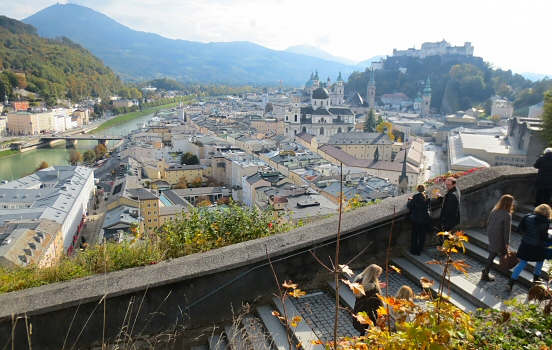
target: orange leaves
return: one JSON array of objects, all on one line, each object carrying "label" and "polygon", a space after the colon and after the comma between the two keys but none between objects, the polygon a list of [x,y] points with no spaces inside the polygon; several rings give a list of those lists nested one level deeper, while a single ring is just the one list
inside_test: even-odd
[{"label": "orange leaves", "polygon": [[365,295],[364,287],[361,284],[357,283],[353,283],[347,280],[343,279],[341,279],[342,282],[348,286],[355,295],[356,296]]},{"label": "orange leaves", "polygon": [[366,312],[360,312],[357,314],[352,316],[361,324],[366,324],[370,326],[374,326],[373,322],[371,320],[368,316]]},{"label": "orange leaves", "polygon": [[298,284],[293,284],[291,280],[289,281],[283,281],[285,282],[281,285],[285,288],[287,288],[296,289],[298,286]]},{"label": "orange leaves", "polygon": [[307,293],[299,289],[294,289],[293,291],[286,293],[289,295],[296,298],[299,298],[305,295]]},{"label": "orange leaves", "polygon": [[299,316],[295,316],[291,319],[291,323],[292,327],[297,327],[300,322],[301,322],[302,318]]},{"label": "orange leaves", "polygon": [[398,273],[401,274],[401,270],[393,265],[389,265],[389,267]]},{"label": "orange leaves", "polygon": [[470,266],[467,264],[466,264],[464,260],[455,260],[457,261],[453,261],[452,264],[456,269],[464,273],[465,274],[467,274],[467,270]]},{"label": "orange leaves", "polygon": [[421,277],[423,278],[420,278],[420,283],[422,284],[422,288],[426,289],[427,288],[431,288],[434,284],[434,280],[429,280],[429,279],[425,277]]},{"label": "orange leaves", "polygon": [[354,276],[354,272],[346,265],[339,265],[339,271],[346,274],[346,275],[350,276]]},{"label": "orange leaves", "polygon": [[307,293],[299,289],[297,289],[298,285],[299,284],[293,284],[291,280],[289,281],[283,281],[285,282],[281,285],[285,288],[288,289],[292,289],[292,291],[288,291],[286,294],[293,297],[298,298],[299,298],[305,295]]}]

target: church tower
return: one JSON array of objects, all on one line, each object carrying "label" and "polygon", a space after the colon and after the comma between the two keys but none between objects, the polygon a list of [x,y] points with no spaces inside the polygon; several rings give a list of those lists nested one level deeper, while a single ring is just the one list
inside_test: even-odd
[{"label": "church tower", "polygon": [[262,108],[264,109],[269,102],[269,100],[268,89],[266,88],[263,89],[262,100]]},{"label": "church tower", "polygon": [[367,95],[366,99],[368,102],[370,108],[375,109],[375,97],[376,87],[374,77],[374,71],[372,68],[371,73],[370,80],[367,89]]},{"label": "church tower", "polygon": [[338,106],[342,104],[344,99],[344,86],[342,77],[340,72],[333,89],[331,96],[331,105]]},{"label": "church tower", "polygon": [[431,98],[430,78],[428,77],[425,88],[424,87],[422,99],[421,113],[421,117],[429,117]]},{"label": "church tower", "polygon": [[408,148],[405,148],[405,151],[403,163],[401,175],[399,176],[398,183],[398,193],[399,195],[406,194],[408,191],[408,183],[409,185],[406,169],[407,158],[408,152]]}]

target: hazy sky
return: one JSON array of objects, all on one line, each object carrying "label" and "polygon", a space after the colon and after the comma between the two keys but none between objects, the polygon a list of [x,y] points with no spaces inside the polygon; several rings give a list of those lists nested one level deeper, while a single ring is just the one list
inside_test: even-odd
[{"label": "hazy sky", "polygon": [[[363,0],[197,0],[59,0],[60,4],[70,2],[92,8],[135,30],[153,32],[169,38],[204,42],[217,41],[250,41],[269,48],[282,50],[292,45],[307,44],[320,48],[334,55],[361,61],[376,55],[391,55],[393,49],[419,48],[423,42],[446,40],[455,46],[470,41],[475,48],[474,54],[481,57],[499,67],[519,73],[526,72],[552,74],[550,27],[551,0],[530,0],[526,1],[496,0],[387,0],[383,1]],[[21,20],[56,2],[51,0],[0,0],[0,14]]]}]

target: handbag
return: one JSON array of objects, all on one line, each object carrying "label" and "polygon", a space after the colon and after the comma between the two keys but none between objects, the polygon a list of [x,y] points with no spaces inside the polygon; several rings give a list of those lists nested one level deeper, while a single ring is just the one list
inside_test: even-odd
[{"label": "handbag", "polygon": [[503,268],[507,270],[509,270],[515,266],[519,263],[519,259],[516,256],[517,252],[509,250],[505,255],[500,257],[499,261],[499,265]]}]

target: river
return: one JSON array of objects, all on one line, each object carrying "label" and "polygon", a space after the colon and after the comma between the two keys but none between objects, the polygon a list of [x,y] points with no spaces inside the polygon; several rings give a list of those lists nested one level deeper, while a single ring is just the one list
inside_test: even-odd
[{"label": "river", "polygon": [[[0,180],[8,180],[17,179],[30,174],[35,170],[42,161],[46,161],[50,166],[57,165],[68,165],[67,159],[71,151],[76,150],[83,154],[87,150],[92,149],[99,143],[96,141],[79,141],[75,147],[67,148],[64,142],[52,147],[46,147],[22,153],[12,156],[0,159]],[[117,135],[126,134],[138,128],[137,123],[144,123],[150,120],[154,114],[149,114],[118,125],[117,125],[102,131],[96,135],[99,137],[102,135]],[[109,146],[113,145],[113,141],[109,141]]]}]

